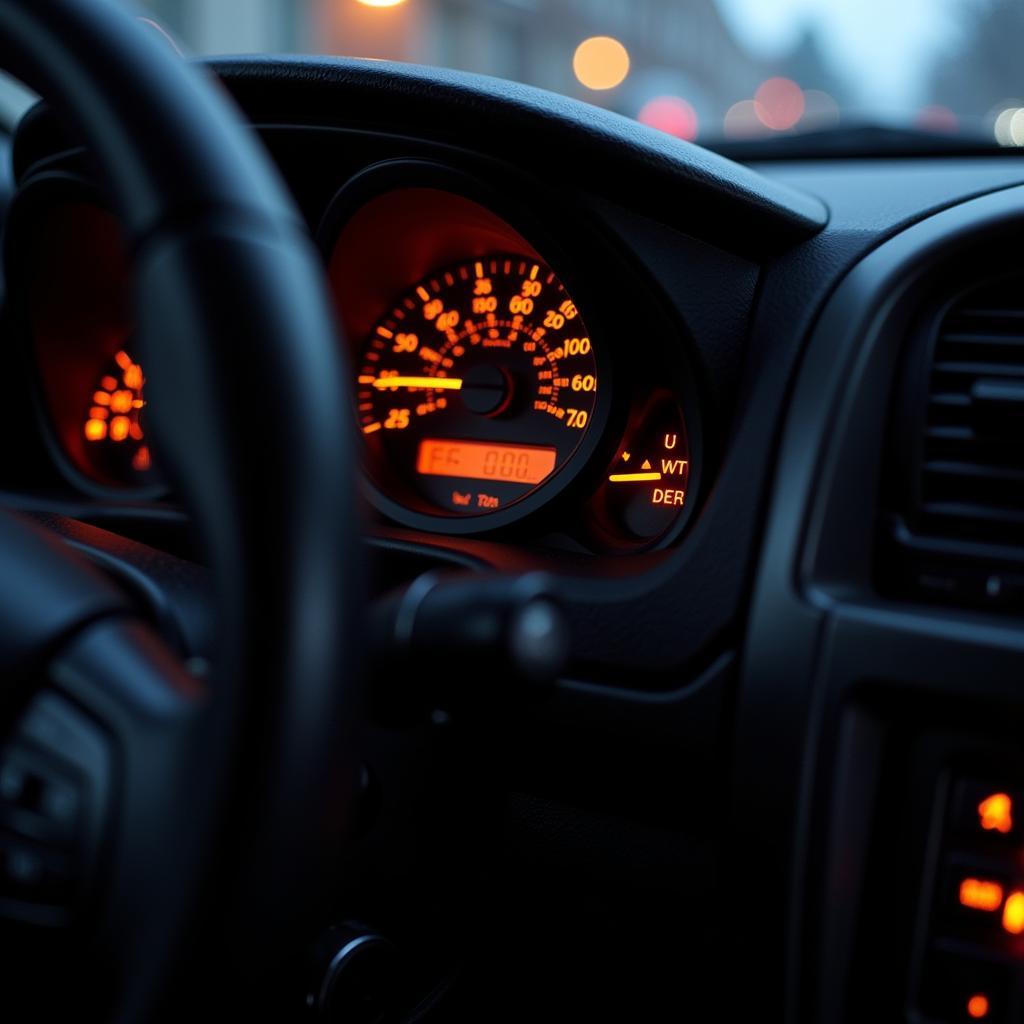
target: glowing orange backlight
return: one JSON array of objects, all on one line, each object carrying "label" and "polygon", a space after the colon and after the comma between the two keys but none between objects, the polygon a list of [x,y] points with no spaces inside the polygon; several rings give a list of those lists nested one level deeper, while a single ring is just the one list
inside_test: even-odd
[{"label": "glowing orange backlight", "polygon": [[973,1019],[984,1019],[988,1014],[990,1009],[990,1005],[988,997],[982,993],[976,993],[968,999],[966,1006],[968,1016]]},{"label": "glowing orange backlight", "polygon": [[981,826],[986,831],[996,831],[1003,834],[1009,833],[1013,828],[1012,815],[1012,800],[1008,794],[1000,792],[991,795],[982,800],[977,809]]},{"label": "glowing orange backlight", "polygon": [[110,422],[109,433],[110,439],[115,442],[122,442],[128,437],[130,430],[131,423],[127,416],[117,416]]},{"label": "glowing orange backlight", "polygon": [[113,412],[118,413],[127,413],[133,408],[133,393],[129,390],[117,390],[110,397],[110,406]]},{"label": "glowing orange backlight", "polygon": [[1004,930],[1013,935],[1019,935],[1024,933],[1024,892],[1015,889],[1007,898],[1003,908],[1002,923]]},{"label": "glowing orange backlight", "polygon": [[610,482],[614,483],[633,482],[657,481],[662,479],[662,473],[655,471],[645,472],[611,474],[608,478]]},{"label": "glowing orange backlight", "polygon": [[107,425],[105,421],[98,419],[90,419],[85,422],[84,431],[86,439],[92,441],[99,441],[104,439],[107,434]]},{"label": "glowing orange backlight", "polygon": [[541,483],[556,466],[557,452],[555,448],[517,445],[492,444],[467,441],[448,441],[436,439],[424,439],[419,446],[416,471],[423,475],[439,476],[530,484]]},{"label": "glowing orange backlight", "polygon": [[125,370],[123,376],[124,383],[126,387],[137,391],[142,389],[144,382],[143,374],[139,365],[134,363]]},{"label": "glowing orange backlight", "polygon": [[151,469],[151,456],[148,446],[141,445],[132,458],[132,465],[134,469],[141,472]]},{"label": "glowing orange backlight", "polygon": [[[1003,887],[997,882],[970,877],[962,880],[959,889],[959,900],[961,905],[973,909],[992,912],[998,910],[1002,902],[1003,894]],[[1022,898],[1022,912],[1024,912],[1024,898]]]},{"label": "glowing orange backlight", "polygon": [[[144,438],[144,430],[139,418],[140,410],[146,406],[142,391],[145,381],[141,366],[133,361],[125,350],[119,350],[115,355],[113,372],[104,374],[99,381],[99,388],[92,393],[92,401],[83,429],[85,438],[91,442],[109,441],[118,444],[128,441],[141,442]],[[143,455],[130,449],[133,467],[137,470],[148,469],[151,461],[148,449]]]}]

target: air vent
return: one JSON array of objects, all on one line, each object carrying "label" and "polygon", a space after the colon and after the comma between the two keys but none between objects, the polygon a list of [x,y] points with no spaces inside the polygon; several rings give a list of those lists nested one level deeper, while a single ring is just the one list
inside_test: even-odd
[{"label": "air vent", "polygon": [[[1024,611],[1024,276],[1014,276],[972,291],[954,301],[926,330],[912,362],[918,378],[927,358],[927,392],[904,403],[904,415],[896,418],[902,429],[914,435],[903,468],[908,471],[889,538],[895,545],[901,590],[909,586],[915,593],[958,603],[976,603]],[[918,415],[906,416],[906,406],[917,407]]]}]

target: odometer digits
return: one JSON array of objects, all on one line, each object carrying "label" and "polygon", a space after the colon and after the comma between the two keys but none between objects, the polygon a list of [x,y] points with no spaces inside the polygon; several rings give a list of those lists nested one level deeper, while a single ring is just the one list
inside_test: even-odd
[{"label": "odometer digits", "polygon": [[416,471],[421,474],[487,481],[510,481],[529,484],[539,484],[554,470],[558,454],[554,448],[426,439],[420,443]]},{"label": "odometer digits", "polygon": [[541,262],[518,255],[494,254],[437,270],[415,284],[374,327],[360,354],[356,393],[359,421],[367,442],[371,476],[389,498],[418,511],[451,516],[479,516],[509,507],[545,484],[572,457],[593,421],[598,390],[598,370],[591,338],[578,309],[555,274]]}]

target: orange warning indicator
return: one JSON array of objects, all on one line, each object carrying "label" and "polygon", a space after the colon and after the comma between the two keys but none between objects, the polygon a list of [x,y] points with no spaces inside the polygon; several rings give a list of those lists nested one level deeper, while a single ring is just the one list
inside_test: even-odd
[{"label": "orange warning indicator", "polygon": [[993,831],[1005,834],[1010,832],[1013,826],[1012,815],[1012,801],[1009,795],[1003,792],[997,792],[987,797],[979,803],[977,810],[981,827],[987,831]]},{"label": "orange warning indicator", "polygon": [[[968,877],[961,881],[959,889],[959,901],[962,906],[972,909],[990,912],[998,910],[1002,903],[1003,897],[1003,888],[1000,883],[989,880]],[[1022,894],[1021,909],[1024,916],[1024,894]]]},{"label": "orange warning indicator", "polygon": [[990,1009],[990,1002],[987,996],[983,993],[974,993],[967,1001],[966,1008],[967,1014],[971,1019],[982,1020],[988,1016]]},{"label": "orange warning indicator", "polygon": [[1015,889],[1007,898],[1003,908],[1002,925],[1005,931],[1014,935],[1024,934],[1024,892]]}]

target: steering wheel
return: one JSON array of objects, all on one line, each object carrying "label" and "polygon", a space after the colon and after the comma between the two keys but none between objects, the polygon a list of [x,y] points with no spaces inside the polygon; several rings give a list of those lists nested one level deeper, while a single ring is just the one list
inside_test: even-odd
[{"label": "steering wheel", "polygon": [[0,11],[1,64],[46,98],[69,132],[84,141],[123,225],[132,260],[141,359],[150,374],[147,430],[155,437],[165,471],[192,517],[208,559],[220,642],[211,673],[197,676],[112,585],[48,533],[8,515],[0,519],[0,723],[7,734],[0,776],[7,781],[0,832],[4,950],[27,953],[24,973],[5,957],[5,1002],[17,979],[35,977],[30,994],[36,1018],[47,995],[66,994],[80,1017],[137,1021],[202,989],[204,1013],[229,1000],[236,1018],[249,1003],[273,1015],[302,930],[352,811],[354,786],[346,739],[358,666],[354,641],[361,601],[353,491],[355,468],[343,361],[319,263],[298,214],[264,154],[219,91],[110,0],[2,0]]}]

